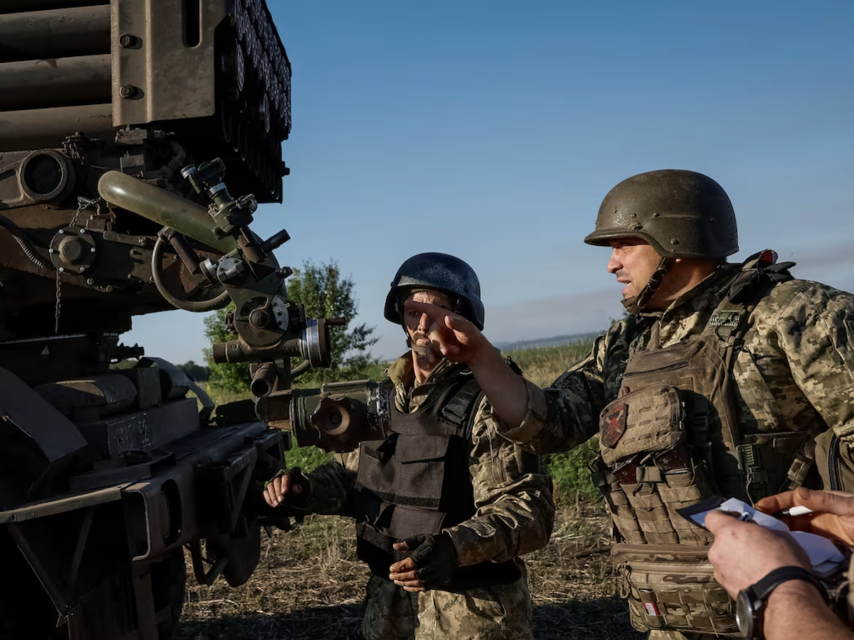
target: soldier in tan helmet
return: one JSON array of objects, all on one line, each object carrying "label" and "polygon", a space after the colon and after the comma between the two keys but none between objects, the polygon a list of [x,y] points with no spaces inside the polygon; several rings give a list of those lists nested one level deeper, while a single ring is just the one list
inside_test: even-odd
[{"label": "soldier in tan helmet", "polygon": [[614,556],[623,595],[629,600],[632,625],[658,639],[740,634],[731,599],[715,580],[706,554],[713,535],[680,516],[676,510],[717,494],[750,502],[805,483],[840,490],[851,476],[848,443],[854,435],[854,297],[821,284],[794,279],[789,271],[793,263],[777,264],[775,252],[763,251],[736,265],[725,260],[738,250],[735,214],[726,192],[711,178],[691,171],[663,170],[636,175],[620,183],[605,197],[587,243],[612,248],[607,268],[622,285],[627,315],[596,340],[592,354],[544,390],[514,375],[479,330],[460,316],[427,306],[418,307],[440,321],[445,357],[468,364],[493,407],[506,437],[537,453],[567,451],[598,433],[601,448],[592,476],[604,495],[614,523]]}]

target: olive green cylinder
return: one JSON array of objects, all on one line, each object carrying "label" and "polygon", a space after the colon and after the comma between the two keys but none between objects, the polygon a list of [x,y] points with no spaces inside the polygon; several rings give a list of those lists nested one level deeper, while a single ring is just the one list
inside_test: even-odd
[{"label": "olive green cylinder", "polygon": [[99,179],[98,192],[106,201],[137,214],[198,241],[213,249],[228,253],[237,247],[236,240],[230,236],[220,238],[214,233],[215,223],[205,208],[186,199],[117,171],[109,171]]}]

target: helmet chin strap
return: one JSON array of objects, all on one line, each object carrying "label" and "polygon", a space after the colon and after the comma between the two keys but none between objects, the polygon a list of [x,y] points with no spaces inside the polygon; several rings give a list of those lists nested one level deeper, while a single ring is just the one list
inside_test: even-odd
[{"label": "helmet chin strap", "polygon": [[647,282],[645,286],[638,295],[623,300],[622,303],[630,315],[636,315],[642,311],[652,296],[654,295],[661,285],[665,275],[673,263],[673,259],[662,257],[656,269]]}]

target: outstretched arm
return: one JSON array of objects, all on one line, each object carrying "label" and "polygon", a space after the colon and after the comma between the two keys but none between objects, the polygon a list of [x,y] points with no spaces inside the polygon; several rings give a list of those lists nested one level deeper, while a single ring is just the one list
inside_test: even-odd
[{"label": "outstretched arm", "polygon": [[287,474],[278,476],[269,482],[265,488],[264,497],[267,503],[272,507],[283,505],[308,513],[352,516],[352,499],[358,462],[358,451],[338,455],[332,461],[317,468],[306,476],[295,474],[290,470]]},{"label": "outstretched arm", "polygon": [[431,335],[439,341],[442,354],[450,361],[468,364],[485,395],[491,402],[494,410],[508,428],[513,429],[521,424],[527,412],[528,394],[524,381],[512,371],[499,352],[477,328],[474,324],[462,316],[437,305],[409,302],[411,308],[427,315],[435,324],[437,331]]},{"label": "outstretched arm", "polygon": [[616,323],[606,335],[598,340],[590,357],[563,375],[549,388],[544,390],[516,375],[502,358],[499,352],[472,323],[460,316],[438,306],[416,303],[411,307],[426,314],[435,322],[437,329],[434,334],[442,352],[449,360],[467,364],[474,374],[491,405],[497,428],[507,438],[533,452],[542,454],[567,450],[589,439],[597,430],[599,414],[610,395],[615,395],[621,369],[624,358],[612,356],[628,350],[624,323]]}]

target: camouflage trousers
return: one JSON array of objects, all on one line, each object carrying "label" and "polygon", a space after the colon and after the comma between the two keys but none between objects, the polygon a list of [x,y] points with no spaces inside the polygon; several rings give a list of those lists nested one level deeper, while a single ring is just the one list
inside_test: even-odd
[{"label": "camouflage trousers", "polygon": [[711,635],[684,633],[677,631],[671,631],[651,630],[647,636],[648,640],[712,640],[715,636]]},{"label": "camouflage trousers", "polygon": [[411,594],[388,580],[372,575],[367,586],[366,610],[362,628],[365,640],[434,640],[452,638],[479,640],[533,640],[531,628],[532,606],[529,590],[524,578],[513,583],[470,590],[459,594],[436,590]]}]

